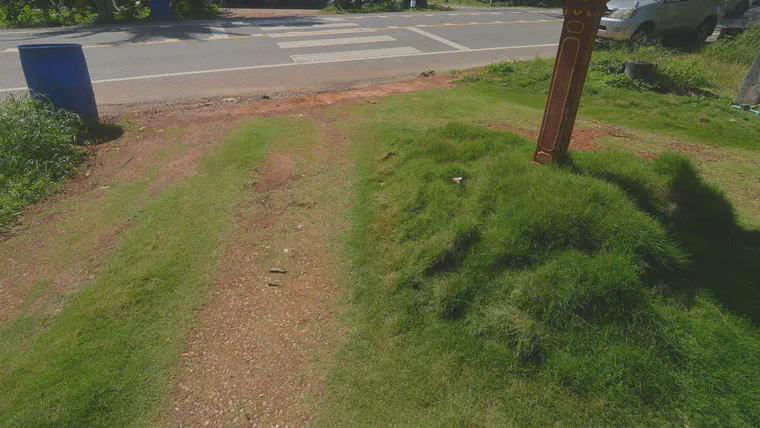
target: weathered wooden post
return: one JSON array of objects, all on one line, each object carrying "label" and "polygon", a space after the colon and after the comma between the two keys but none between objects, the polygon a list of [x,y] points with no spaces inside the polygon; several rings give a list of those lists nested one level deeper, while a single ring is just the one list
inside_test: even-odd
[{"label": "weathered wooden post", "polygon": [[750,68],[736,97],[734,100],[734,105],[752,105],[760,103],[760,51]]},{"label": "weathered wooden post", "polygon": [[566,0],[563,7],[564,21],[548,98],[533,163],[550,164],[567,152],[592,54],[601,19],[606,13],[608,0]]}]

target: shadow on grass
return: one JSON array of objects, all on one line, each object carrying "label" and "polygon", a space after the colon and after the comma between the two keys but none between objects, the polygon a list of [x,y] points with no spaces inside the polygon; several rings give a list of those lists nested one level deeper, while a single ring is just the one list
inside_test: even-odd
[{"label": "shadow on grass", "polygon": [[88,128],[84,136],[84,140],[90,145],[99,145],[116,140],[124,134],[124,130],[121,126],[107,123],[104,123]]},{"label": "shadow on grass", "polygon": [[720,189],[704,182],[689,161],[679,156],[665,156],[654,161],[657,169],[667,180],[667,206],[658,200],[652,186],[639,176],[623,170],[580,167],[571,156],[566,159],[566,163],[575,173],[594,176],[617,186],[627,193],[639,208],[662,221],[669,228],[672,236],[690,256],[691,262],[685,270],[670,273],[667,283],[681,285],[669,291],[691,303],[699,290],[709,290],[726,309],[750,319],[754,324],[760,324],[760,231],[746,229],[739,224],[733,206]]}]

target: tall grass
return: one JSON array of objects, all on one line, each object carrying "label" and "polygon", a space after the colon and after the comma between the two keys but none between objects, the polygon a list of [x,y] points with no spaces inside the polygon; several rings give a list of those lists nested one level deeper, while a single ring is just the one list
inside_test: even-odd
[{"label": "tall grass", "polygon": [[716,60],[729,63],[734,63],[748,66],[752,64],[760,49],[760,28],[749,28],[733,39],[721,39],[707,46],[704,50],[705,55]]},{"label": "tall grass", "polygon": [[384,126],[374,131],[376,152],[363,165],[354,249],[359,272],[357,331],[341,366],[334,375],[329,422],[335,425],[502,426],[671,426],[750,426],[760,420],[760,388],[755,380],[760,374],[760,332],[748,319],[759,320],[758,291],[751,286],[760,272],[752,261],[760,239],[737,226],[733,209],[718,190],[702,182],[686,157],[668,154],[649,163],[632,155],[603,152],[574,154],[564,166],[551,169],[530,164],[534,144],[517,136],[454,123],[443,128],[414,132]]},{"label": "tall grass", "polygon": [[50,195],[58,188],[60,180],[71,174],[81,162],[83,157],[82,151],[76,147],[83,124],[75,113],[53,107],[49,103],[31,98],[16,99],[12,97],[0,106],[0,225],[5,225],[17,218],[23,207]]}]

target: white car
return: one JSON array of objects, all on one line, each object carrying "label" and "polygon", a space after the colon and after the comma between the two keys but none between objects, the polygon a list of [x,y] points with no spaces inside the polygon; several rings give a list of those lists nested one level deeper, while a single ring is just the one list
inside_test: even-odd
[{"label": "white car", "polygon": [[726,0],[726,17],[732,19],[739,18],[745,14],[749,8],[753,6],[755,0]]},{"label": "white car", "polygon": [[[637,39],[652,38],[670,35],[689,35],[695,44],[702,44],[713,32],[723,17],[726,5],[725,0],[613,0],[608,3],[608,13],[602,20],[598,35],[604,38],[627,39]],[[747,0],[728,0],[738,2]]]}]

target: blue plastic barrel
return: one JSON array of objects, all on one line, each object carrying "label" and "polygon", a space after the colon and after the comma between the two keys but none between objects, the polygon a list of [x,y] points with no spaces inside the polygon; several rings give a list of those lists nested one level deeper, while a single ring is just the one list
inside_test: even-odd
[{"label": "blue plastic barrel", "polygon": [[150,17],[157,20],[172,20],[172,15],[171,10],[169,4],[169,0],[149,0],[149,7],[151,11]]},{"label": "blue plastic barrel", "polygon": [[23,71],[32,96],[40,98],[47,98],[56,106],[76,112],[88,126],[96,125],[99,121],[98,112],[93,89],[86,61],[80,44],[30,44],[18,46]]}]

